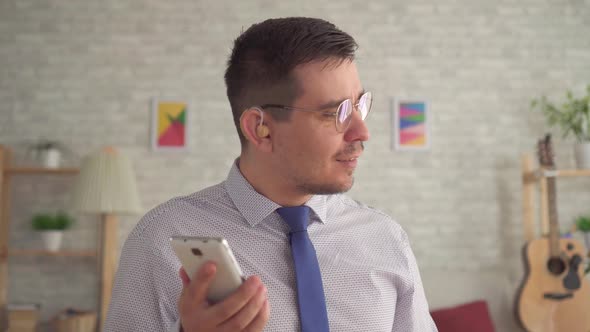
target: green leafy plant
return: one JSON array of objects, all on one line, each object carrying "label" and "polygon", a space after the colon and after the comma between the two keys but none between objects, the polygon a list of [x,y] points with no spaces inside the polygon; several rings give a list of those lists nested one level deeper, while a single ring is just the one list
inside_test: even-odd
[{"label": "green leafy plant", "polygon": [[575,221],[577,229],[582,232],[590,232],[590,217],[586,216],[579,216]]},{"label": "green leafy plant", "polygon": [[37,214],[32,218],[32,225],[33,229],[40,231],[53,230],[65,230],[71,227],[74,222],[73,218],[64,212],[62,211],[55,214],[49,214],[45,213]]},{"label": "green leafy plant", "polygon": [[531,103],[531,109],[536,110],[540,110],[545,116],[550,127],[560,127],[564,138],[570,136],[574,136],[578,142],[586,142],[590,141],[590,84],[586,88],[586,95],[580,98],[575,98],[569,89],[566,93],[566,101],[559,106],[551,102],[544,96],[538,99],[533,99]]},{"label": "green leafy plant", "polygon": [[[580,216],[575,219],[575,222],[577,230],[585,233],[590,232],[590,217],[588,216]],[[590,264],[588,264],[585,269],[585,274],[589,274],[590,272]]]}]

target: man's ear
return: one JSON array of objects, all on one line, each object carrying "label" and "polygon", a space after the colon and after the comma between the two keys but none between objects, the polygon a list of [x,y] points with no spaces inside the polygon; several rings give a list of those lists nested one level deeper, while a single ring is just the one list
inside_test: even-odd
[{"label": "man's ear", "polygon": [[245,138],[254,146],[265,151],[270,152],[271,150],[271,129],[267,123],[265,122],[264,111],[257,107],[251,107],[243,112],[240,118],[240,128]]}]

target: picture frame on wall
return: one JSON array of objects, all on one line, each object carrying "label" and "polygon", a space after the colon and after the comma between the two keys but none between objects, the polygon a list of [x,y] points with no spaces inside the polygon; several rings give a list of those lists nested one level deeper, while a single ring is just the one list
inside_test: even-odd
[{"label": "picture frame on wall", "polygon": [[189,148],[190,126],[190,106],[188,102],[182,100],[153,98],[151,108],[151,119],[150,142],[152,150],[157,151],[185,151]]},{"label": "picture frame on wall", "polygon": [[400,99],[392,98],[392,135],[393,149],[401,151],[420,151],[429,150],[431,143],[429,106],[427,101],[419,99]]}]

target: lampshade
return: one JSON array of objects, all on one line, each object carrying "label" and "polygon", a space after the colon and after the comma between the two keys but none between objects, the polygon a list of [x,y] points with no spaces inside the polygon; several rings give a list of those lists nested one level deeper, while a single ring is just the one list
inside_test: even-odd
[{"label": "lampshade", "polygon": [[75,209],[81,212],[96,213],[138,214],[142,211],[136,184],[135,176],[129,159],[113,147],[106,147],[97,152],[86,157],[83,161],[79,174],[74,185],[73,196],[73,204]]}]

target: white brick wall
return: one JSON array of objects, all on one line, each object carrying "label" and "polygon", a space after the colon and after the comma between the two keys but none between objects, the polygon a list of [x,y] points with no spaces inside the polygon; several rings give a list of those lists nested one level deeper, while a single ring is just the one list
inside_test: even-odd
[{"label": "white brick wall", "polygon": [[[534,151],[535,141],[547,130],[540,115],[528,111],[529,99],[544,94],[560,98],[567,87],[579,92],[590,80],[590,0],[526,1],[385,1],[278,2],[268,1],[86,1],[50,2],[1,0],[0,9],[0,142],[20,149],[25,141],[43,137],[61,140],[80,155],[107,144],[121,147],[135,163],[142,199],[146,209],[173,196],[195,191],[224,179],[228,168],[239,151],[223,84],[223,70],[232,41],[244,27],[268,17],[300,15],[325,17],[353,35],[361,45],[358,62],[363,82],[377,96],[369,126],[372,134],[351,195],[394,216],[408,231],[421,267],[428,296],[433,308],[483,297],[489,300],[499,331],[512,331],[511,300],[521,275],[520,250],[522,239],[520,199],[520,154]],[[96,280],[93,260],[13,259],[11,269],[10,301],[41,300],[46,318],[67,305],[88,308],[96,307]],[[192,147],[187,154],[152,153],[148,147],[150,97],[183,97],[194,105]],[[431,103],[433,143],[431,150],[423,153],[394,152],[390,150],[389,97],[425,98]],[[66,199],[49,193],[68,193],[69,180],[33,178],[15,181],[12,244],[22,246],[38,244],[27,226],[31,212],[66,205]],[[559,181],[559,212],[564,229],[578,213],[588,212],[588,183],[584,179]],[[66,238],[65,246],[79,248],[94,245],[96,218],[84,217]],[[569,143],[556,135],[557,164],[566,168],[574,165]],[[137,220],[137,216],[122,219],[121,242]]]}]

